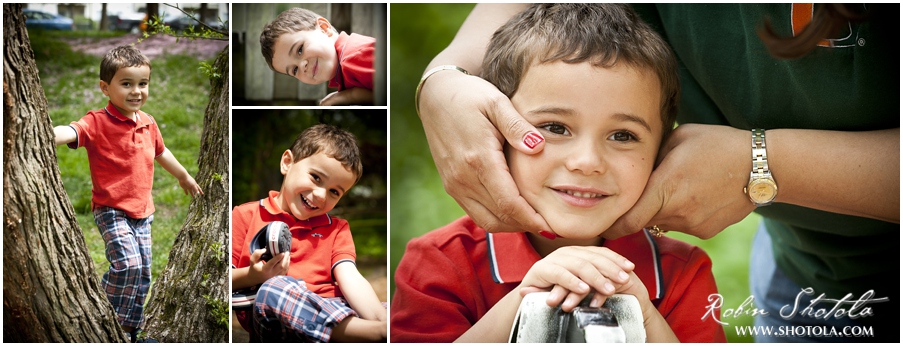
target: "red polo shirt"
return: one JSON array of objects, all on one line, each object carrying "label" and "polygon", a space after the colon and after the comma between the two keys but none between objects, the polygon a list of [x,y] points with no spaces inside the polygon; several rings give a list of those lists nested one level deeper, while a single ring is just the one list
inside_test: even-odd
[{"label": "red polo shirt", "polygon": [[86,147],[92,181],[92,207],[105,206],[124,211],[129,217],[138,219],[150,216],[155,210],[151,193],[154,173],[154,159],[163,153],[165,148],[161,134],[152,116],[140,111],[134,121],[120,114],[111,102],[103,109],[88,112],[84,117],[70,125],[77,132],[77,140],[68,144],[70,148]]},{"label": "red polo shirt", "polygon": [[335,77],[327,84],[331,88],[336,88],[340,91],[357,87],[373,90],[373,85],[375,42],[375,38],[356,34],[349,35],[342,31],[335,43],[339,64]]},{"label": "red polo shirt", "polygon": [[[441,228],[408,242],[404,256],[395,271],[396,290],[392,302],[390,327],[391,342],[452,342],[478,321],[496,303],[518,285],[527,272],[540,257],[530,244],[525,233],[488,233],[465,216]],[[726,342],[723,328],[711,318],[701,319],[707,313],[708,295],[717,292],[709,258],[701,249],[668,237],[654,238],[644,231],[614,240],[607,240],[605,246],[627,258],[636,264],[635,272],[647,288],[652,302],[667,321],[681,342]]]},{"label": "red polo shirt", "polygon": [[281,210],[274,200],[279,192],[271,190],[268,198],[243,204],[234,208],[232,214],[232,263],[237,268],[250,266],[250,256],[249,249],[251,241],[258,231],[272,221],[282,221],[288,225],[292,234],[292,243],[290,253],[290,267],[287,275],[305,281],[309,290],[322,297],[334,297],[342,295],[333,278],[332,269],[338,264],[345,261],[356,261],[355,248],[347,221],[326,214],[306,220],[299,220],[290,214]]}]

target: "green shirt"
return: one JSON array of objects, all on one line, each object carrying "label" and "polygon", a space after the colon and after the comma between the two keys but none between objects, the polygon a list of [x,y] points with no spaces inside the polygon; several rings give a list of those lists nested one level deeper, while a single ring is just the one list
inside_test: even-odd
[{"label": "green shirt", "polygon": [[[851,24],[833,41],[834,47],[819,47],[800,59],[783,60],[770,56],[755,31],[770,17],[772,29],[781,37],[792,37],[791,4],[697,4],[689,5],[643,4],[634,6],[638,13],[670,43],[679,61],[682,90],[677,122],[729,125],[738,128],[789,128],[855,131],[899,128],[899,109],[900,41],[899,4],[869,4],[870,16],[865,22]],[[878,297],[890,297],[893,304],[898,304],[900,269],[900,225],[891,223],[778,203],[755,210],[761,215],[771,236],[777,265],[802,288],[811,287],[817,292],[838,299],[850,292],[857,298],[872,288]],[[825,150],[830,150],[830,143],[825,143]],[[890,285],[878,284],[888,280]]]}]

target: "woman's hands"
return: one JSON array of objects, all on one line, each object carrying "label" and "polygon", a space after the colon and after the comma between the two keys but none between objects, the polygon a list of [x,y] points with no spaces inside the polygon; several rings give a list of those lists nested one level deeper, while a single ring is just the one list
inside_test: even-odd
[{"label": "woman's hands", "polygon": [[602,236],[612,239],[638,231],[647,226],[656,225],[665,230],[675,230],[706,239],[714,236],[728,226],[740,221],[756,208],[743,191],[743,187],[747,185],[752,167],[751,150],[751,135],[749,131],[736,129],[728,126],[685,124],[676,128],[658,155],[659,164],[652,173],[644,191],[637,203],[605,232]]},{"label": "woman's hands", "polygon": [[548,224],[521,196],[509,172],[502,148],[506,139],[517,150],[530,154],[541,151],[544,143],[535,128],[521,117],[514,108],[509,99],[492,85],[482,79],[455,71],[440,71],[430,76],[421,89],[420,104],[421,119],[433,158],[446,190],[478,225],[490,232],[528,231],[533,233],[550,230]]},{"label": "woman's hands", "polygon": [[520,295],[524,296],[529,293],[551,289],[546,302],[550,306],[561,306],[562,310],[569,312],[579,305],[584,298],[594,290],[595,294],[590,303],[590,307],[600,307],[608,296],[618,293],[636,294],[639,299],[648,301],[648,295],[645,288],[633,272],[634,264],[622,256],[604,247],[583,247],[573,246],[560,248],[534,264],[525,276],[520,285]]}]

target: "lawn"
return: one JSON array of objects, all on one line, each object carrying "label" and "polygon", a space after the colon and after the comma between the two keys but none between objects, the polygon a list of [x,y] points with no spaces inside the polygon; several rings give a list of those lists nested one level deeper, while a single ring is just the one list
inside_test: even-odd
[{"label": "lawn", "polygon": [[[390,117],[390,196],[391,262],[389,267],[394,270],[401,258],[408,240],[446,224],[465,213],[446,193],[436,171],[419,119],[414,110],[414,90],[428,62],[450,42],[460,25],[469,13],[473,5],[461,4],[391,4],[391,16],[406,19],[391,21],[390,59],[392,75],[390,89],[391,98]],[[720,292],[725,298],[724,308],[737,307],[750,295],[748,285],[748,263],[752,237],[760,218],[754,214],[708,241],[672,232],[667,235],[698,245],[712,257],[714,275]],[[751,342],[752,338],[738,337],[732,327],[753,325],[750,317],[724,320],[732,324],[724,329],[730,342]],[[391,287],[394,293],[394,279]]]},{"label": "lawn", "polygon": [[[142,110],[155,117],[167,147],[191,175],[197,174],[197,164],[204,113],[208,99],[209,81],[198,69],[201,60],[187,55],[164,55],[151,59],[152,69],[149,97]],[[100,57],[82,54],[71,49],[60,37],[87,37],[91,41],[101,40],[118,34],[87,32],[68,33],[29,31],[42,85],[48,102],[50,116],[54,126],[65,125],[82,117],[87,111],[103,108],[108,100],[98,88]],[[74,150],[59,145],[57,152],[62,179],[75,211],[98,275],[102,275],[110,266],[105,257],[104,243],[94,222],[91,210],[91,181],[86,151],[82,148]],[[171,247],[184,221],[191,198],[183,193],[176,180],[157,163],[155,167],[153,194],[156,210],[152,227],[153,247],[152,277],[157,278],[166,265]]]}]

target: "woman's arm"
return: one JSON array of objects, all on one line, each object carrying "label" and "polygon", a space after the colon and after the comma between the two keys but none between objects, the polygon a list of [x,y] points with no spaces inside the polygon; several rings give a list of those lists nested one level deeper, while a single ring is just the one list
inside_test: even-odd
[{"label": "woman's arm", "polygon": [[[661,228],[678,230],[702,238],[710,238],[728,226],[740,221],[756,208],[743,191],[748,182],[751,169],[751,131],[716,125],[684,124],[677,128],[659,154],[660,163],[651,176],[644,192],[635,206],[617,221],[604,235],[613,238],[634,232],[647,226],[657,225]],[[778,186],[776,201],[831,212],[858,216],[899,223],[899,129],[856,132],[786,129],[766,130],[766,146],[769,167]]]},{"label": "woman's arm", "polygon": [[[541,152],[544,142],[525,141],[527,134],[539,134],[513,107],[509,99],[491,84],[479,78],[453,70],[442,70],[432,74],[423,83],[420,93],[418,108],[433,158],[446,190],[478,225],[491,232],[524,231],[536,232],[550,229],[547,223],[520,195],[508,171],[502,148],[506,139],[516,149],[529,154]],[[523,4],[478,4],[462,25],[451,44],[433,59],[426,70],[441,65],[456,65],[477,76],[481,71],[480,67],[488,43],[494,31],[512,16],[527,6]]]}]

